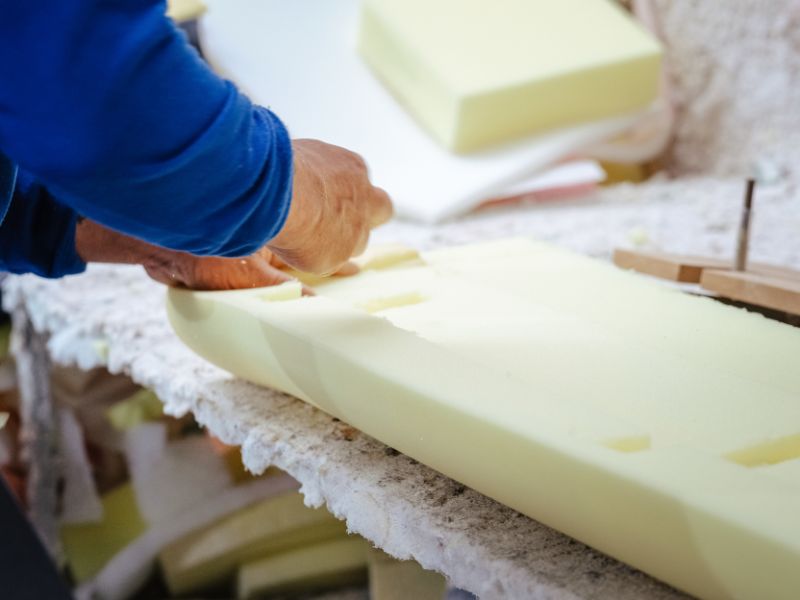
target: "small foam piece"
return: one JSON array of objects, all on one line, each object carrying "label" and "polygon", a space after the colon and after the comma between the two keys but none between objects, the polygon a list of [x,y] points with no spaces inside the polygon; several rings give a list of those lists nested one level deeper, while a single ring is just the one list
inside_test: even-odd
[{"label": "small foam piece", "polygon": [[121,431],[133,428],[145,422],[157,420],[163,416],[163,405],[156,395],[151,390],[141,389],[130,397],[115,404],[107,410],[108,419],[115,428]]},{"label": "small foam piece", "polygon": [[270,499],[241,511],[206,529],[192,533],[168,546],[160,555],[160,561],[168,587],[173,594],[181,594],[223,581],[234,575],[237,566],[255,558],[343,535],[346,531],[345,525],[323,509],[312,509],[305,506],[301,494],[289,493]]},{"label": "small foam piece", "polygon": [[0,429],[2,429],[5,425],[8,420],[10,414],[6,413],[0,412]]},{"label": "small foam piece", "polygon": [[328,541],[276,554],[242,566],[238,573],[237,594],[241,600],[246,600],[280,592],[293,592],[310,591],[322,588],[358,583],[366,579],[367,557],[369,545],[363,538],[353,536]]},{"label": "small foam piece", "polygon": [[612,3],[605,0],[564,0],[557,2],[531,2],[527,0],[499,0],[488,5],[477,1],[443,0],[433,3],[422,0],[366,0],[363,5],[358,48],[368,64],[425,129],[446,148],[456,152],[475,151],[545,130],[623,114],[649,105],[657,97],[661,52],[657,41]]},{"label": "small foam piece", "polygon": [[206,12],[206,5],[200,0],[169,0],[167,14],[178,23],[196,19]]},{"label": "small foam piece", "polygon": [[368,556],[370,596],[371,600],[443,600],[446,590],[446,580],[441,574],[424,569],[415,561],[411,560],[400,561],[377,549],[371,549]]}]

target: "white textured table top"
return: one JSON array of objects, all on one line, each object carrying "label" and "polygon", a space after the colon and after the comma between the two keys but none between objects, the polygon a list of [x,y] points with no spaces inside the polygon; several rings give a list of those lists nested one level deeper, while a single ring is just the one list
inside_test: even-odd
[{"label": "white textured table top", "polygon": [[[298,479],[310,505],[325,504],[352,529],[398,557],[414,557],[424,566],[447,574],[452,583],[487,598],[638,598],[677,599],[681,594],[427,468],[295,399],[233,378],[185,349],[169,328],[163,307],[164,289],[147,278],[139,268],[98,266],[83,275],[50,282],[31,276],[9,278],[4,284],[6,308],[25,305],[37,329],[50,333],[49,348],[54,361],[88,368],[103,365],[155,390],[173,414],[189,411],[225,442],[242,445],[246,465],[257,472],[273,463]],[[700,179],[692,181],[615,188],[584,204],[486,212],[436,229],[393,222],[375,237],[425,247],[515,235],[531,235],[598,256],[608,255],[613,246],[637,240],[675,250],[731,255],[738,216],[741,182]],[[800,213],[796,191],[781,182],[761,190],[753,230],[753,258],[787,264],[800,263]]]}]

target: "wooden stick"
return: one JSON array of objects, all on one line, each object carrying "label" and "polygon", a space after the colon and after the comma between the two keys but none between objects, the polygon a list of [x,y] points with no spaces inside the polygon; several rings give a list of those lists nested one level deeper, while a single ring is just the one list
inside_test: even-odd
[{"label": "wooden stick", "polygon": [[749,178],[747,182],[741,221],[737,241],[737,249],[735,263],[735,271],[746,271],[746,266],[748,253],[749,239],[749,233],[755,184],[754,178]]}]

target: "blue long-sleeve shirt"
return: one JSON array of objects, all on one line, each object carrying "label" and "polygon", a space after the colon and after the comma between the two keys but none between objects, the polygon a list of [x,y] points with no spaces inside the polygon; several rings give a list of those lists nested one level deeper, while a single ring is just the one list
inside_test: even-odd
[{"label": "blue long-sleeve shirt", "polygon": [[0,270],[58,276],[81,271],[84,267],[74,248],[75,223],[79,215],[155,244],[200,255],[239,256],[252,253],[277,234],[286,219],[291,198],[292,156],[289,134],[276,116],[266,109],[254,105],[230,83],[213,74],[166,15],[164,0],[0,0],[0,215],[6,215],[0,227]]}]

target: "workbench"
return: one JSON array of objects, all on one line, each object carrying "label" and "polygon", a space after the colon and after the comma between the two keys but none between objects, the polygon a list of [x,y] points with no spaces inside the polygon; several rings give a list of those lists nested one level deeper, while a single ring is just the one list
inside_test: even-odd
[{"label": "workbench", "polygon": [[[91,266],[85,274],[51,282],[31,276],[8,277],[3,284],[4,307],[13,314],[22,393],[40,427],[47,428],[48,390],[41,377],[51,362],[123,373],[157,393],[171,415],[190,412],[224,442],[241,446],[246,466],[257,473],[272,463],[300,481],[308,505],[325,505],[338,517],[346,520],[349,528],[399,558],[413,557],[425,567],[446,573],[452,584],[486,598],[629,599],[673,600],[685,596],[660,583],[447,478],[300,401],[236,379],[199,358],[182,345],[168,325],[164,309],[164,288],[148,279],[140,267]],[[374,241],[397,242],[424,248],[526,234],[598,257],[609,257],[614,246],[643,246],[720,256],[732,256],[741,184],[739,179],[696,178],[608,188],[587,201],[491,210],[433,228],[395,221],[377,232]],[[800,253],[800,194],[788,179],[763,186],[753,225],[752,259],[786,265],[797,264]],[[46,506],[55,493],[53,477],[39,480],[33,515],[46,538],[56,530]],[[45,443],[38,453],[39,461],[56,460],[56,450]],[[49,472],[39,463],[39,473]]]}]

